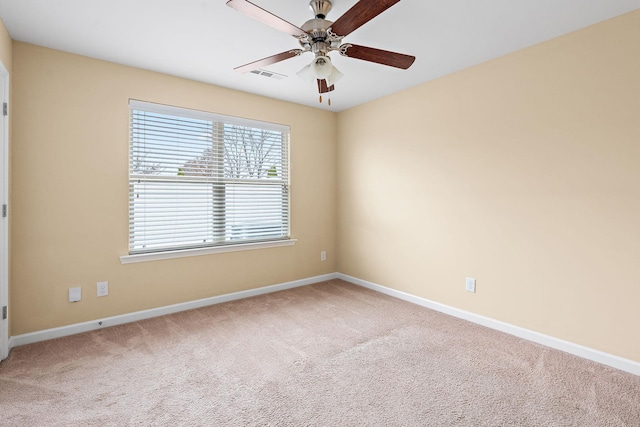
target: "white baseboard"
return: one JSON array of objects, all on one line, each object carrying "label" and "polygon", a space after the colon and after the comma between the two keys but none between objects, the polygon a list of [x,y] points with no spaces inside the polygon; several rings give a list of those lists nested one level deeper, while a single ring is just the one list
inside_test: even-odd
[{"label": "white baseboard", "polygon": [[627,372],[640,376],[640,363],[635,361],[610,354],[533,331],[449,306],[420,297],[343,274],[338,273],[337,278],[353,284],[357,285],[434,310],[521,338],[580,357]]},{"label": "white baseboard", "polygon": [[334,279],[338,277],[337,273],[317,276],[285,283],[257,288],[188,302],[141,311],[60,327],[14,336],[9,338],[9,349],[19,346],[99,329],[137,321],[179,312],[246,298],[270,293]]},{"label": "white baseboard", "polygon": [[[8,351],[9,352],[14,347],[15,347],[14,341],[15,341],[14,337],[9,337],[8,342],[8,347],[7,345]],[[8,357],[8,353],[5,355],[4,356],[5,358]]]},{"label": "white baseboard", "polygon": [[212,305],[275,292],[338,278],[350,283],[357,285],[403,300],[515,336],[627,372],[640,376],[640,363],[543,334],[433,301],[340,273],[331,273],[290,282],[252,289],[158,308],[141,311],[55,328],[10,337],[8,341],[9,349],[19,346],[94,330],[104,328]]}]

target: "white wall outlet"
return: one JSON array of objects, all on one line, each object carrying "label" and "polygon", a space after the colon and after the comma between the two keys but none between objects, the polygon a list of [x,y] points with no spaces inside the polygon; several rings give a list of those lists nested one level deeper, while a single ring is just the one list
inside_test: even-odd
[{"label": "white wall outlet", "polygon": [[69,302],[76,302],[81,300],[81,287],[75,287],[73,288],[69,288],[69,294],[68,292]]},{"label": "white wall outlet", "polygon": [[107,296],[108,294],[108,281],[104,281],[102,282],[97,282],[97,295],[98,297]]},{"label": "white wall outlet", "polygon": [[327,258],[326,251],[321,251],[320,257],[321,261],[326,261]]},{"label": "white wall outlet", "polygon": [[465,286],[466,291],[474,293],[476,292],[476,279],[467,277],[466,280],[466,288]]}]

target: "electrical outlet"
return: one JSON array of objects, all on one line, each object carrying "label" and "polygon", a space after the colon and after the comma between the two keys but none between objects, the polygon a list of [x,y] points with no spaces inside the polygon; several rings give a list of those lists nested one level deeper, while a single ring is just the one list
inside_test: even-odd
[{"label": "electrical outlet", "polygon": [[98,297],[107,296],[108,294],[108,281],[104,281],[102,282],[97,282],[97,295]]},{"label": "electrical outlet", "polygon": [[474,293],[476,292],[476,279],[467,277],[466,280],[466,288],[465,286],[466,291]]},{"label": "electrical outlet", "polygon": [[321,261],[326,261],[327,257],[326,255],[326,251],[321,251],[320,257]]}]

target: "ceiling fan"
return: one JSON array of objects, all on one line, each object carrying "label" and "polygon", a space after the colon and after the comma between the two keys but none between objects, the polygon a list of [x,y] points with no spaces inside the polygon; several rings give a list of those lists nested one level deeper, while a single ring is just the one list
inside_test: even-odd
[{"label": "ceiling fan", "polygon": [[336,50],[343,56],[408,70],[415,60],[414,56],[342,42],[343,38],[401,0],[360,0],[339,18],[334,22],[324,19],[333,6],[331,0],[311,0],[309,5],[315,17],[298,27],[247,0],[227,0],[227,5],[261,22],[295,37],[301,45],[301,49],[293,49],[234,68],[239,72],[249,72],[311,51],[315,56],[311,63],[298,72],[299,76],[311,82],[316,81],[322,103],[322,94],[333,91],[335,82],[343,76],[332,64],[328,53]]}]

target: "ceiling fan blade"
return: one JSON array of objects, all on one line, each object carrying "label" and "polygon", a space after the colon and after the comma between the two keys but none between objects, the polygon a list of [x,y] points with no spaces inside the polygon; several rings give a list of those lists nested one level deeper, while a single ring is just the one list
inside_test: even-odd
[{"label": "ceiling fan blade", "polygon": [[344,44],[340,46],[340,51],[341,55],[352,58],[354,58],[403,69],[407,69],[412,65],[416,58],[414,56],[373,48],[351,44]]},{"label": "ceiling fan blade", "polygon": [[264,58],[241,66],[234,68],[235,71],[243,73],[247,72],[273,64],[299,55],[304,51],[300,49],[294,49]]},{"label": "ceiling fan blade", "polygon": [[296,37],[305,37],[307,34],[300,28],[256,5],[246,0],[229,0],[226,4],[230,7],[247,15],[271,27]]},{"label": "ceiling fan blade", "polygon": [[327,85],[326,80],[322,79],[317,79],[318,89],[318,90],[320,94],[329,92],[334,90],[335,88],[334,84],[329,87],[327,87]]},{"label": "ceiling fan blade", "polygon": [[360,0],[331,25],[331,30],[336,34],[343,37],[346,36],[384,11],[400,1],[401,0]]}]

